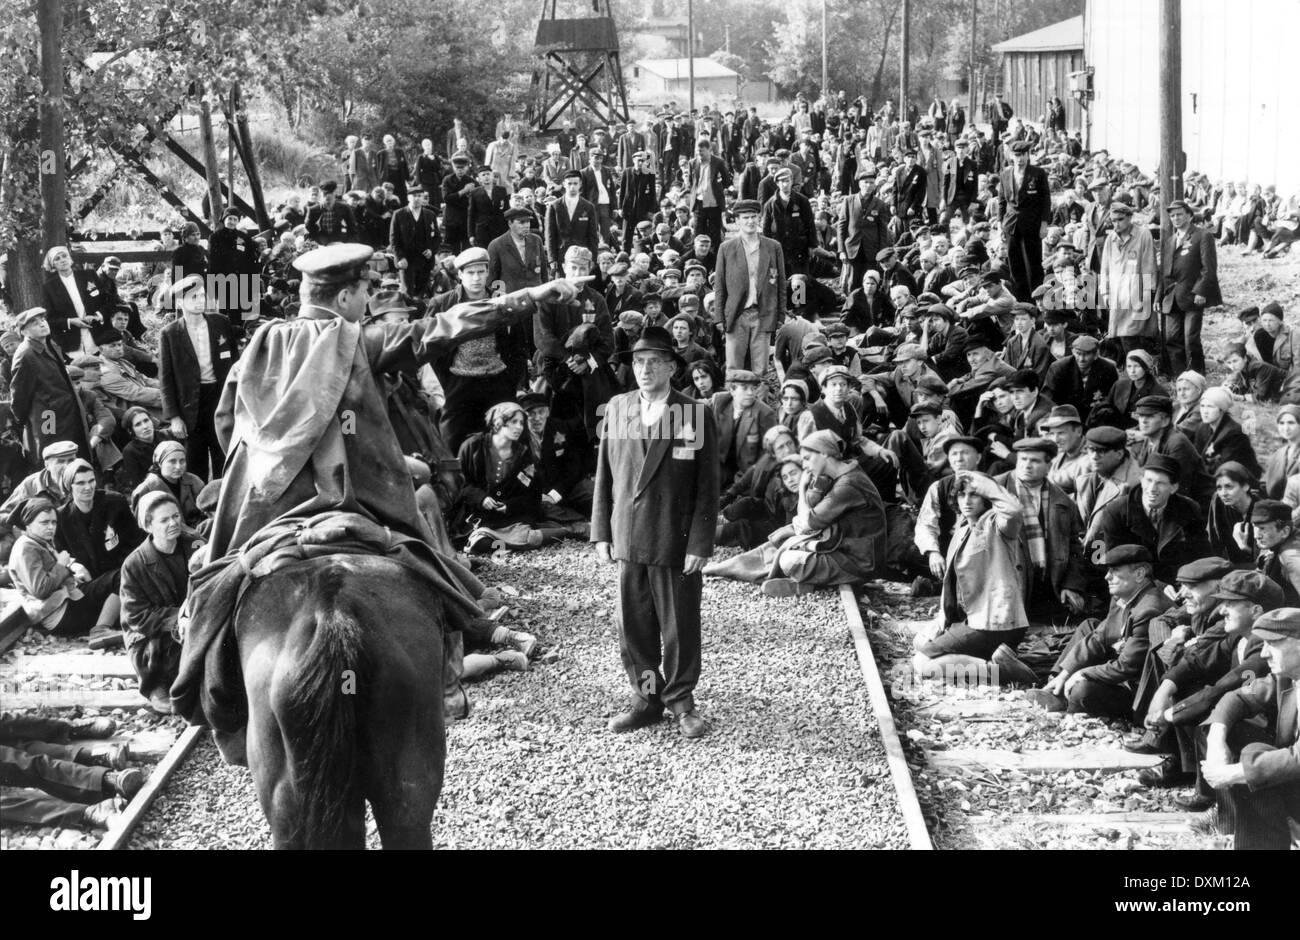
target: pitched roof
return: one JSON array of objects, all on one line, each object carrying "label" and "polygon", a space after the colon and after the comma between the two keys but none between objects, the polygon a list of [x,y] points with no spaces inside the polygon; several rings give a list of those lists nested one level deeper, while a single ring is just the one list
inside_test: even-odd
[{"label": "pitched roof", "polygon": [[[686,79],[689,74],[691,60],[687,58],[678,59],[645,59],[637,61],[635,65],[639,68],[666,79]],[[694,60],[694,74],[696,79],[709,78],[739,77],[735,71],[709,58],[697,57]]]},{"label": "pitched roof", "polygon": [[997,53],[1018,52],[1035,52],[1081,50],[1084,46],[1083,27],[1083,16],[1081,15],[993,45],[992,50]]}]

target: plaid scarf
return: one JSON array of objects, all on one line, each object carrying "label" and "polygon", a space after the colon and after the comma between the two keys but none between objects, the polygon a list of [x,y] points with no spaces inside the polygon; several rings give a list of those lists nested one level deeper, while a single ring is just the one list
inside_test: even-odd
[{"label": "plaid scarf", "polygon": [[[1027,487],[1018,484],[1017,489],[1022,507],[1024,537],[1028,546],[1030,560],[1036,569],[1041,572],[1046,569],[1047,560],[1044,530],[1031,493]],[[1040,498],[1046,497],[1044,492]]]}]

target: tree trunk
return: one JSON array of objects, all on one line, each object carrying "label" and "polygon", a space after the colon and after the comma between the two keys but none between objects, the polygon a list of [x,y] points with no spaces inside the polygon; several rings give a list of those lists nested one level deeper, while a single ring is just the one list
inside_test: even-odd
[{"label": "tree trunk", "polygon": [[889,49],[889,40],[892,33],[892,29],[901,8],[902,0],[896,0],[882,31],[883,38],[880,57],[873,77],[869,104],[873,104],[880,99],[881,89],[883,82],[883,72],[888,59]]},{"label": "tree trunk", "polygon": [[214,232],[221,227],[221,215],[224,210],[218,164],[211,117],[211,106],[205,90],[200,89],[200,130],[209,199],[209,222]]},{"label": "tree trunk", "polygon": [[43,238],[45,247],[67,245],[66,157],[64,143],[64,75],[62,49],[63,10],[61,0],[40,0],[36,10],[40,35],[42,90],[39,112],[40,142],[40,184],[43,213]]},{"label": "tree trunk", "polygon": [[25,239],[7,249],[9,257],[8,266],[9,282],[14,314],[42,304],[43,292],[42,288],[44,275],[41,267],[42,253],[41,247],[35,240]]}]

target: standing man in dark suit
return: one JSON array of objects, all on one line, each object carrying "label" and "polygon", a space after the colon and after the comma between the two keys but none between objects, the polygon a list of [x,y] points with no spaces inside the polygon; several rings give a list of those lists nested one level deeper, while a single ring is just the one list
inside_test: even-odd
[{"label": "standing man in dark suit", "polygon": [[417,184],[410,187],[407,193],[408,205],[394,213],[390,228],[390,243],[405,293],[411,298],[424,297],[428,292],[434,256],[441,242],[435,214],[427,205],[427,195],[422,186]]},{"label": "standing man in dark suit", "polygon": [[894,183],[895,203],[895,213],[900,225],[900,232],[906,231],[906,223],[912,219],[923,219],[927,188],[927,172],[917,161],[917,151],[909,146],[904,153],[904,163],[897,169]]},{"label": "standing man in dark suit", "polygon": [[979,171],[978,162],[971,157],[969,140],[960,137],[955,144],[955,154],[951,168],[951,173],[946,181],[946,207],[942,220],[946,226],[955,215],[961,215],[963,222],[969,222],[969,207],[977,201]]},{"label": "standing man in dark suit", "polygon": [[657,207],[656,184],[655,175],[647,169],[650,154],[646,151],[640,150],[632,155],[632,168],[625,172],[621,182],[618,206],[622,224],[622,247],[624,252],[630,252],[634,232],[639,222],[651,219]]},{"label": "standing man in dark suit", "polygon": [[251,312],[253,302],[262,294],[261,286],[254,279],[261,269],[257,247],[251,235],[238,229],[241,212],[233,207],[226,210],[222,218],[222,227],[213,233],[209,241],[209,275],[221,277],[219,283],[214,276],[209,279],[221,305],[220,312],[235,321],[242,323],[246,311]]},{"label": "standing man in dark suit", "polygon": [[712,154],[711,142],[706,138],[701,138],[696,145],[696,158],[690,162],[686,194],[686,205],[692,212],[694,233],[704,232],[709,234],[714,244],[721,244],[723,231],[722,215],[725,204],[724,190],[731,185],[731,173],[722,159]]},{"label": "standing man in dark suit", "polygon": [[493,184],[493,170],[487,166],[479,166],[476,171],[477,188],[470,193],[467,215],[467,225],[471,245],[484,248],[497,237],[506,232],[507,226],[504,215],[509,206],[509,195],[504,186]]},{"label": "standing man in dark suit", "polygon": [[469,196],[478,185],[470,176],[471,159],[467,153],[457,152],[451,158],[453,172],[444,177],[442,184],[442,200],[444,204],[443,231],[447,247],[453,252],[458,254],[468,246],[470,234],[468,227]]},{"label": "standing man in dark suit", "polygon": [[1161,271],[1163,287],[1161,297],[1165,346],[1172,375],[1178,375],[1189,369],[1204,374],[1205,364],[1201,333],[1204,308],[1223,304],[1218,281],[1215,241],[1212,234],[1193,225],[1191,211],[1185,200],[1174,200],[1167,209],[1174,229],[1168,245],[1161,245]]},{"label": "standing man in dark suit", "polygon": [[224,468],[224,454],[216,431],[214,418],[226,377],[240,352],[230,321],[222,315],[205,313],[206,296],[201,278],[190,277],[172,286],[172,295],[182,312],[182,316],[165,326],[159,335],[160,388],[162,395],[164,418],[169,421],[172,438],[185,444],[188,471],[205,480],[221,476]]},{"label": "standing man in dark suit", "polygon": [[759,376],[749,370],[729,370],[727,380],[731,390],[719,392],[709,400],[718,430],[718,446],[720,466],[720,485],[729,486],[741,475],[756,463],[764,453],[763,440],[768,430],[776,425],[778,419],[775,410],[758,398],[762,382]]},{"label": "standing man in dark suit", "polygon": [[79,457],[90,460],[93,455],[87,440],[76,389],[67,374],[63,354],[53,341],[45,309],[37,307],[22,311],[15,319],[15,326],[24,338],[13,354],[13,367],[10,389],[13,414],[17,424],[23,428],[23,445],[30,463],[34,465],[49,443],[60,441],[75,442]]},{"label": "standing man in dark suit", "polygon": [[[532,211],[523,207],[514,207],[504,214],[509,231],[495,239],[487,246],[489,258],[488,286],[492,297],[542,284],[544,249],[541,237],[531,232]],[[525,331],[528,335],[531,355],[531,331]]]},{"label": "standing man in dark suit", "polygon": [[598,220],[601,241],[608,245],[614,245],[611,232],[612,214],[618,203],[617,196],[617,188],[612,171],[605,164],[605,151],[599,147],[592,147],[589,152],[589,166],[582,170],[582,183],[580,196],[595,207]]},{"label": "standing man in dark suit", "polygon": [[707,733],[707,726],[695,709],[693,694],[701,669],[701,624],[702,570],[712,553],[719,495],[717,432],[711,409],[671,389],[671,380],[681,363],[665,330],[651,326],[631,349],[632,367],[639,390],[615,396],[607,405],[599,448],[591,531],[599,561],[619,564],[619,609],[621,658],[632,689],[632,707],[609,721],[610,731],[626,732],[658,723],[665,708],[671,710],[684,737],[697,738]]},{"label": "standing man in dark suit", "polygon": [[779,243],[760,234],[760,205],[755,201],[742,200],[735,204],[734,210],[740,231],[738,236],[721,243],[716,271],[714,317],[725,333],[727,368],[748,369],[761,376],[767,369],[771,336],[786,308],[787,277],[782,249]]},{"label": "standing man in dark suit", "polygon": [[839,245],[839,257],[849,276],[846,295],[861,287],[864,274],[869,269],[880,270],[876,257],[879,252],[892,243],[888,226],[890,215],[889,207],[876,196],[876,167],[868,162],[857,172],[858,196],[847,198],[837,226]]},{"label": "standing man in dark suit", "polygon": [[617,164],[623,171],[627,171],[633,166],[635,154],[645,150],[646,142],[644,134],[637,131],[633,123],[627,123],[623,134],[617,139]]},{"label": "standing man in dark suit", "polygon": [[547,258],[553,272],[562,271],[565,253],[570,246],[577,245],[587,248],[594,259],[599,249],[599,223],[595,207],[588,201],[580,197],[580,191],[584,180],[582,170],[571,169],[564,174],[565,194],[549,205],[546,211],[545,232],[545,242]]},{"label": "standing man in dark suit", "polygon": [[782,246],[787,274],[807,274],[812,253],[818,246],[818,238],[812,206],[807,196],[793,188],[793,173],[788,167],[777,171],[777,193],[764,204],[762,212],[762,232],[764,236],[775,240]]},{"label": "standing man in dark suit", "polygon": [[1030,143],[1018,140],[1012,147],[1014,165],[1002,171],[1000,181],[1002,231],[1015,294],[1019,301],[1030,302],[1032,291],[1043,282],[1042,241],[1046,235],[1051,214],[1051,191],[1047,174],[1042,168],[1030,165]]}]

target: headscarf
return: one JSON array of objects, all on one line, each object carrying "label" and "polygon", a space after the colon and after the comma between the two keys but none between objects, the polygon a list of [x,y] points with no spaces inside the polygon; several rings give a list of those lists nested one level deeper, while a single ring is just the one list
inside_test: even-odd
[{"label": "headscarf", "polygon": [[527,415],[524,409],[514,401],[506,401],[493,406],[486,412],[485,421],[490,434],[494,434],[505,426],[515,414]]},{"label": "headscarf", "polygon": [[794,431],[784,425],[777,424],[765,432],[762,443],[765,450],[769,454],[774,452],[775,444],[780,437],[788,437],[798,446],[798,441]]},{"label": "headscarf", "polygon": [[823,429],[811,433],[800,442],[800,448],[810,450],[838,459],[842,459],[844,448],[844,443],[841,437],[831,430]]},{"label": "headscarf", "polygon": [[34,496],[23,500],[12,509],[5,522],[12,527],[26,529],[37,516],[46,511],[53,511],[57,508],[50,499],[44,496]]},{"label": "headscarf", "polygon": [[157,444],[153,453],[153,463],[155,468],[160,468],[162,462],[175,453],[185,454],[185,448],[181,443],[174,441],[163,441]]},{"label": "headscarf", "polygon": [[94,468],[88,461],[83,458],[76,458],[67,464],[63,469],[60,476],[60,484],[64,493],[70,496],[72,483],[78,473],[84,470],[90,470],[94,473]]},{"label": "headscarf", "polygon": [[152,511],[162,503],[173,503],[179,507],[179,501],[171,492],[156,490],[144,494],[140,499],[136,508],[137,525],[142,529],[146,529],[147,521]]},{"label": "headscarf", "polygon": [[[1134,349],[1127,352],[1126,359],[1136,360],[1144,369],[1146,373],[1146,378],[1153,378],[1156,374],[1156,364],[1151,354],[1141,349]],[[1205,386],[1205,381],[1202,377],[1201,382],[1202,391]]]},{"label": "headscarf", "polygon": [[1232,395],[1227,389],[1217,385],[1204,391],[1200,399],[1200,404],[1209,404],[1226,414],[1230,413],[1234,401]]},{"label": "headscarf", "polygon": [[1195,386],[1200,393],[1204,392],[1208,383],[1206,377],[1195,371],[1189,370],[1179,375],[1177,381],[1183,382],[1184,381]]}]

